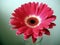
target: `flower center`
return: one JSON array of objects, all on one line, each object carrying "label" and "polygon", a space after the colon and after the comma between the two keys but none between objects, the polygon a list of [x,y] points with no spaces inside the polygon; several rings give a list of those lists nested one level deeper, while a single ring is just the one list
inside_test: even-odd
[{"label": "flower center", "polygon": [[35,23],[35,20],[30,20],[30,23],[33,24]]},{"label": "flower center", "polygon": [[27,22],[29,25],[34,26],[38,24],[39,22],[39,20],[37,18],[33,17],[32,17],[28,19]]},{"label": "flower center", "polygon": [[41,21],[40,17],[33,15],[29,15],[31,16],[27,16],[25,19],[25,23],[28,27],[33,28],[34,28],[38,26],[40,26],[38,25],[42,22]]}]

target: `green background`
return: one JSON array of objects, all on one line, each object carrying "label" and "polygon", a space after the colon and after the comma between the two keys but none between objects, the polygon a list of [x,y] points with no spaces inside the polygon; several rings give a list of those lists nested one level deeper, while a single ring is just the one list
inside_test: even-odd
[{"label": "green background", "polygon": [[51,34],[50,37],[45,35],[44,35],[41,45],[60,45],[60,27],[59,29],[60,25],[60,0],[0,0],[0,45],[34,45],[32,42],[31,38],[27,39],[29,40],[24,41],[23,36],[24,35],[16,36],[15,32],[17,31],[11,30],[11,26],[9,25],[9,21],[12,13],[14,9],[15,9],[25,3],[30,2],[34,2],[32,1],[37,2],[42,2],[48,4],[50,8],[51,7],[54,11],[54,13],[57,17],[56,22],[55,20],[56,26],[52,29],[50,30]]}]

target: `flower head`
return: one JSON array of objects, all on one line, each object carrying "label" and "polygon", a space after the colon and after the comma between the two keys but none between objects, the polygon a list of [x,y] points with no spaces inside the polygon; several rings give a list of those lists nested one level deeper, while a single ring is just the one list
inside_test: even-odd
[{"label": "flower head", "polygon": [[24,39],[28,39],[31,35],[32,37],[33,42],[36,42],[37,39],[40,35],[40,37],[44,35],[42,34],[50,35],[50,33],[48,29],[53,28],[53,26],[57,25],[56,24],[52,22],[57,18],[55,17],[57,16],[53,15],[53,10],[45,4],[41,3],[39,5],[38,1],[37,3],[33,2],[34,3],[28,2],[30,3],[27,3],[23,5],[20,6],[22,7],[20,7],[13,11],[15,12],[13,13],[12,14],[13,17],[11,17],[10,22],[11,25],[13,25],[13,29],[17,29],[16,33],[17,35],[24,34]]}]

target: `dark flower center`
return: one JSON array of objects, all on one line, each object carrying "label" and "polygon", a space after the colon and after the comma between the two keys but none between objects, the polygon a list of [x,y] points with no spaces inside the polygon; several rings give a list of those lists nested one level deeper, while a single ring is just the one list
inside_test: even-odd
[{"label": "dark flower center", "polygon": [[30,20],[30,23],[33,24],[35,23],[35,20]]},{"label": "dark flower center", "polygon": [[39,22],[39,20],[37,18],[33,17],[32,17],[28,19],[27,22],[29,25],[34,26],[38,24]]},{"label": "dark flower center", "polygon": [[26,26],[31,27],[29,28],[34,28],[40,25],[41,21],[40,17],[39,16],[31,15],[29,16],[27,16],[24,21],[25,21]]}]

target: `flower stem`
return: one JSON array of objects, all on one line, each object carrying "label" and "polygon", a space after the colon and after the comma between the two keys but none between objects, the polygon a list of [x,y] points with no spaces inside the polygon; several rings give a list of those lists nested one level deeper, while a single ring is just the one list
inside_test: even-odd
[{"label": "flower stem", "polygon": [[41,45],[41,43],[43,39],[43,36],[39,41],[34,44],[35,45]]},{"label": "flower stem", "polygon": [[[33,44],[34,45],[41,45],[41,43],[43,39],[43,36],[42,38],[38,40],[39,41]],[[24,44],[27,45],[28,45],[28,44],[26,40],[24,40]]]}]

